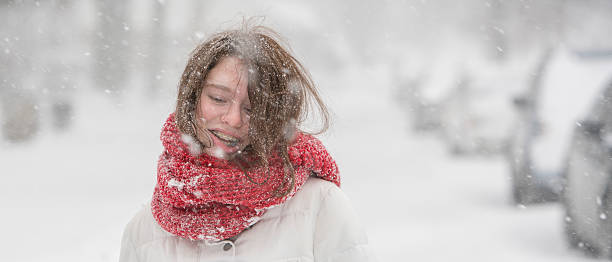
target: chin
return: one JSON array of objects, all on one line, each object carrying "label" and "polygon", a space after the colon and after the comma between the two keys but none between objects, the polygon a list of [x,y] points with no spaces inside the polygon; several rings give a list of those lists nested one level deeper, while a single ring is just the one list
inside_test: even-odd
[{"label": "chin", "polygon": [[215,145],[215,146],[208,148],[204,151],[207,154],[216,158],[227,160],[231,160],[233,158],[237,155],[241,153],[244,148],[244,147],[228,149],[224,148],[225,147]]}]

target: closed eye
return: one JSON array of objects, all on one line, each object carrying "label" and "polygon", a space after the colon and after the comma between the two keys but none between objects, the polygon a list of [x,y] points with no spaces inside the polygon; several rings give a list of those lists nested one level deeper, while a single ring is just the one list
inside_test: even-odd
[{"label": "closed eye", "polygon": [[209,95],[208,97],[215,102],[219,103],[223,103],[226,101],[223,98],[212,96]]}]

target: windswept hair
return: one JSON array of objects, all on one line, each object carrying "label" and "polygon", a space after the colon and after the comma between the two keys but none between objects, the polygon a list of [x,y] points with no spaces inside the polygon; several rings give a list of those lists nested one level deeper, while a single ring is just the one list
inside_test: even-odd
[{"label": "windswept hair", "polygon": [[[291,190],[295,181],[295,172],[289,160],[288,148],[297,131],[304,132],[298,129],[308,116],[309,110],[317,108],[321,118],[321,128],[313,134],[323,133],[329,127],[329,113],[318,93],[310,75],[300,62],[290,53],[287,45],[283,45],[281,38],[274,30],[264,26],[252,26],[245,24],[240,29],[224,31],[213,35],[195,48],[191,54],[179,83],[176,110],[176,118],[178,129],[183,133],[196,138],[198,125],[196,110],[206,77],[212,68],[225,57],[238,57],[248,70],[248,95],[251,106],[248,135],[250,143],[244,150],[245,158],[237,159],[254,159],[256,163],[247,163],[248,166],[268,166],[268,158],[276,154],[282,159],[285,166],[285,182],[290,184],[290,187],[280,186]],[[241,166],[245,166],[243,161],[237,161]],[[289,191],[279,193],[284,195]]]}]

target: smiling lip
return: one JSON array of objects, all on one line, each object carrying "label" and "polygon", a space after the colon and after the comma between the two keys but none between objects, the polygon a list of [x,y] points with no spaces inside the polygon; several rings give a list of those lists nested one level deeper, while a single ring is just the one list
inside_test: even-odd
[{"label": "smiling lip", "polygon": [[222,142],[229,147],[235,147],[240,141],[240,139],[230,135],[228,135],[220,131],[216,130],[209,130],[211,134],[212,134]]}]

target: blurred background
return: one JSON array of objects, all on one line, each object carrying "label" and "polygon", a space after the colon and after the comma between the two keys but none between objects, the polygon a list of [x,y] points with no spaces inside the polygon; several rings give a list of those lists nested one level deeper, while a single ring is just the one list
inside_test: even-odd
[{"label": "blurred background", "polygon": [[372,250],[380,261],[593,261],[612,257],[612,131],[612,0],[509,0],[299,1],[149,1],[1,0],[0,5],[0,187],[1,261],[117,261],[123,227],[151,197],[156,177],[156,160],[162,148],[158,138],[162,123],[174,108],[178,82],[191,50],[210,35],[224,29],[239,27],[245,18],[256,16],[259,22],[278,31],[312,75],[333,115],[332,128],[320,137],[337,160],[343,177],[343,190],[347,193],[369,234]]}]

